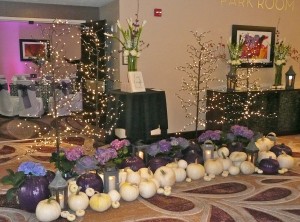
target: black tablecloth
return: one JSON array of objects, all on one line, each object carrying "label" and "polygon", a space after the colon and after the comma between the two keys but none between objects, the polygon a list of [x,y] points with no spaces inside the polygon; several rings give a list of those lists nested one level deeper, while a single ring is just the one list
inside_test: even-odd
[{"label": "black tablecloth", "polygon": [[[149,89],[146,89],[146,92],[129,93],[118,90],[113,90],[109,93],[116,99],[109,102],[108,108],[114,108],[117,114],[114,118],[115,118],[116,122],[116,128],[122,128],[126,130],[126,135],[128,139],[132,142],[139,140],[148,141],[151,136],[151,130],[159,128],[161,129],[161,137],[167,137],[168,121],[167,114],[166,97],[164,91],[157,91]],[[124,106],[120,106],[121,103]],[[114,132],[111,133],[114,135]]]}]

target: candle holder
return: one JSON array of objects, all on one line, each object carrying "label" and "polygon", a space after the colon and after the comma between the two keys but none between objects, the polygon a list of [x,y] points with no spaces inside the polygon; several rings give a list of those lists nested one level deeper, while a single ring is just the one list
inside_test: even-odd
[{"label": "candle holder", "polygon": [[259,150],[254,141],[251,141],[246,147],[244,150],[247,155],[247,161],[251,162],[255,165],[257,164],[258,154]]},{"label": "candle holder", "polygon": [[292,66],[291,65],[288,71],[287,71],[285,75],[286,75],[286,89],[294,89],[295,79],[296,73],[294,71]]},{"label": "candle holder", "polygon": [[56,200],[60,205],[62,209],[67,209],[68,197],[68,184],[66,180],[62,177],[62,173],[61,172],[57,170],[55,174],[55,176],[53,180],[49,185],[48,187],[50,191],[51,195],[51,196],[55,197]]},{"label": "candle holder", "polygon": [[227,77],[227,92],[234,92],[236,89],[237,79],[236,72],[237,68],[238,67],[230,65],[230,70],[226,77]]},{"label": "candle holder", "polygon": [[112,190],[119,190],[119,186],[118,188],[119,182],[119,172],[118,168],[114,165],[108,165],[104,167],[104,172],[103,170],[104,178],[104,192],[107,193]]},{"label": "candle holder", "polygon": [[137,142],[136,143],[132,145],[132,154],[141,158],[142,160],[143,158],[144,163],[147,164],[148,162],[148,155],[147,150],[149,146],[150,145],[144,144],[143,143],[139,141]]},{"label": "candle holder", "polygon": [[214,143],[210,140],[206,140],[201,146],[201,148],[203,152],[203,158],[204,162],[209,159],[213,159],[215,147]]}]

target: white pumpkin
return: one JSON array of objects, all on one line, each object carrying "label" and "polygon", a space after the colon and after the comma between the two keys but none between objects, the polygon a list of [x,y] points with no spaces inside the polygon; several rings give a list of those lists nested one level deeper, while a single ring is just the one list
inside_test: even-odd
[{"label": "white pumpkin", "polygon": [[123,200],[128,201],[133,201],[137,199],[139,195],[139,189],[137,185],[136,184],[132,184],[127,182],[124,182],[120,187],[120,194]]},{"label": "white pumpkin", "polygon": [[138,171],[141,177],[141,179],[148,179],[153,177],[153,172],[148,168],[140,168]]},{"label": "white pumpkin", "polygon": [[295,162],[293,157],[283,152],[283,153],[278,156],[277,159],[279,163],[280,168],[284,168],[289,169],[293,168]]},{"label": "white pumpkin", "polygon": [[120,207],[120,202],[119,201],[116,201],[112,202],[112,207],[115,208],[115,209]]},{"label": "white pumpkin", "polygon": [[146,180],[142,181],[139,185],[139,194],[144,198],[149,198],[153,197],[156,193],[157,191],[156,184],[151,180]]},{"label": "white pumpkin", "polygon": [[247,154],[245,152],[236,151],[232,152],[229,156],[229,157],[232,161],[235,166],[239,167],[241,163],[247,159]]},{"label": "white pumpkin", "polygon": [[203,165],[196,163],[191,163],[187,166],[186,171],[187,175],[190,179],[195,180],[197,180],[203,177],[204,177],[205,173],[205,169],[204,169]]},{"label": "white pumpkin", "polygon": [[169,163],[165,166],[172,168],[177,168],[178,167],[178,163],[176,162],[173,162]]},{"label": "white pumpkin", "polygon": [[178,167],[176,168],[172,168],[175,174],[176,180],[176,182],[181,182],[185,180],[186,178],[187,173],[186,173],[185,169]]},{"label": "white pumpkin", "polygon": [[120,201],[121,197],[120,193],[116,190],[110,190],[108,193],[108,194],[110,197],[112,201],[113,202]]},{"label": "white pumpkin", "polygon": [[218,159],[222,162],[223,168],[223,170],[226,171],[230,168],[229,167],[233,165],[233,164],[232,160],[226,157],[224,158],[220,158]]},{"label": "white pumpkin", "polygon": [[258,154],[258,160],[257,158],[258,163],[263,159],[267,159],[271,158],[273,159],[277,159],[276,154],[274,152],[268,151],[259,151]]},{"label": "white pumpkin", "polygon": [[138,185],[141,181],[141,177],[139,172],[137,170],[136,172],[131,170],[132,171],[127,172],[127,175],[126,182],[133,183]]},{"label": "white pumpkin", "polygon": [[259,150],[260,151],[269,151],[274,145],[274,141],[273,141],[266,137],[261,137],[263,138],[259,138],[255,143],[255,144]]},{"label": "white pumpkin", "polygon": [[77,210],[85,210],[89,205],[89,199],[86,193],[82,192],[78,192],[71,194],[68,198],[68,204],[69,208],[75,212]]},{"label": "white pumpkin", "polygon": [[102,212],[110,208],[112,204],[111,196],[105,193],[98,193],[94,195],[90,198],[89,204],[91,208],[92,209],[98,212]]},{"label": "white pumpkin", "polygon": [[219,158],[217,159],[209,159],[205,161],[204,166],[205,170],[207,174],[220,175],[223,171],[223,165]]},{"label": "white pumpkin", "polygon": [[228,148],[226,147],[222,147],[217,150],[218,154],[219,157],[223,158],[224,156],[227,157],[228,157],[230,152]]},{"label": "white pumpkin", "polygon": [[154,178],[156,178],[158,180],[161,187],[168,186],[172,186],[174,185],[176,181],[176,177],[174,171],[170,168],[166,166],[161,166],[156,170],[154,174]]},{"label": "white pumpkin", "polygon": [[240,168],[238,166],[234,166],[234,165],[230,167],[229,168],[228,170],[230,175],[238,175],[240,172]]},{"label": "white pumpkin", "polygon": [[245,161],[241,163],[240,168],[240,169],[242,173],[247,175],[252,174],[255,172],[255,166],[252,162],[248,161]]},{"label": "white pumpkin", "polygon": [[42,222],[49,222],[55,220],[59,218],[61,214],[61,208],[59,204],[56,200],[49,198],[51,199],[46,199],[39,202],[36,208],[35,213],[38,220]]},{"label": "white pumpkin", "polygon": [[188,164],[186,160],[182,159],[181,158],[178,162],[178,167],[185,169],[187,168]]},{"label": "white pumpkin", "polygon": [[152,181],[155,183],[157,190],[160,186],[160,183],[159,182],[156,178],[153,177],[151,178],[148,179]]}]

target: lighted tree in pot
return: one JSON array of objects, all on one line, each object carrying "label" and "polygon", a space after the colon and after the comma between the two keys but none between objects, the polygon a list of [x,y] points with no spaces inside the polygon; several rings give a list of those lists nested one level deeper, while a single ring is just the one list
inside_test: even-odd
[{"label": "lighted tree in pot", "polygon": [[201,114],[206,114],[206,90],[209,89],[209,83],[218,80],[212,76],[212,75],[218,66],[217,64],[218,60],[225,57],[224,53],[220,53],[220,44],[216,44],[211,40],[206,40],[205,38],[208,32],[199,33],[191,31],[196,41],[196,46],[192,45],[188,45],[187,51],[192,61],[184,66],[177,67],[177,69],[184,72],[188,76],[182,80],[182,85],[180,90],[180,94],[176,94],[180,101],[182,107],[186,113],[186,117],[190,122],[184,126],[184,129],[191,125],[195,125],[195,140],[197,137],[197,133],[199,126],[205,126],[206,122],[205,118],[201,118]]}]

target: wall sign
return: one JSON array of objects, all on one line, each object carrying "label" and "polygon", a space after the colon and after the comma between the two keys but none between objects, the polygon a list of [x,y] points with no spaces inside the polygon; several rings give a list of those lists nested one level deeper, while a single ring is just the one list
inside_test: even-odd
[{"label": "wall sign", "polygon": [[264,10],[268,10],[287,11],[294,11],[295,7],[295,0],[219,0],[222,7],[223,6],[241,7],[246,8],[255,8]]}]

